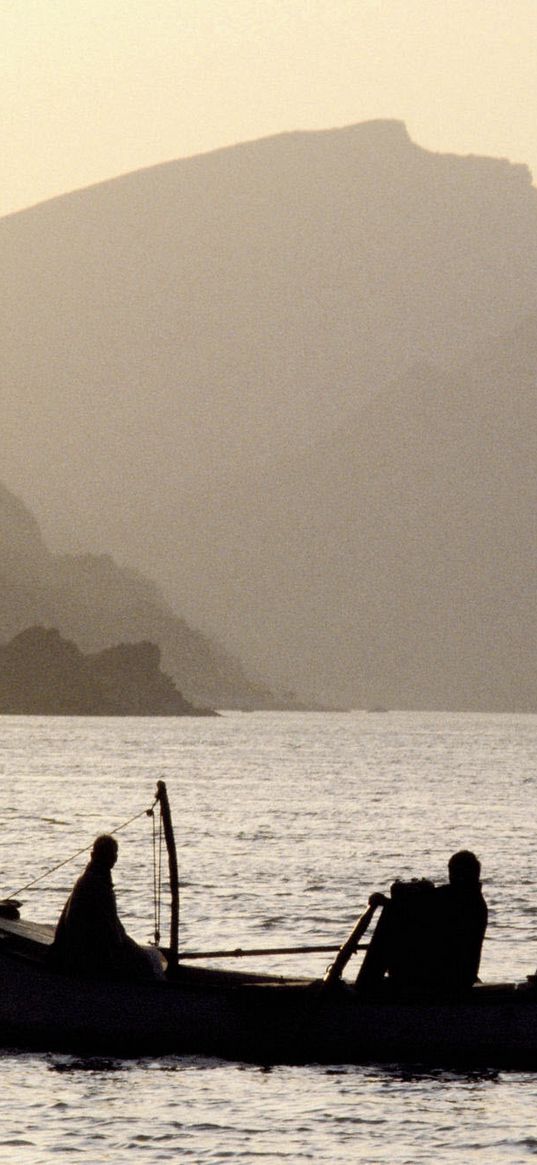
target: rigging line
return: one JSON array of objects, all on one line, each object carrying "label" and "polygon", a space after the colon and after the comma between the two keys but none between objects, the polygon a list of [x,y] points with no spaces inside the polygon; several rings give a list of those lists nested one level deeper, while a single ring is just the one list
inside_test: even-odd
[{"label": "rigging line", "polygon": [[159,817],[159,837],[158,860],[157,857],[157,840],[154,807],[148,813],[152,821],[152,847],[153,869],[153,901],[154,923],[154,941],[157,946],[160,942],[160,878],[161,846],[160,842],[162,829],[161,813]]},{"label": "rigging line", "polygon": [[160,812],[159,817],[158,851],[158,879],[157,883],[158,895],[157,899],[158,907],[158,927],[159,935],[158,942],[160,942],[161,910],[162,894],[162,858],[163,836],[163,829],[162,812]]},{"label": "rigging line", "polygon": [[[33,886],[42,879],[53,873],[79,856],[88,850],[88,844],[87,844],[68,857],[42,873],[19,889],[13,892],[9,895],[7,900],[17,897]],[[149,810],[143,810],[131,818],[114,828],[110,833],[114,834],[125,828],[141,817],[148,814]]]},{"label": "rigging line", "polygon": [[152,864],[153,886],[153,910],[154,932],[154,941],[158,944],[157,907],[156,880],[156,843],[154,814],[152,811],[151,815],[152,837]]}]

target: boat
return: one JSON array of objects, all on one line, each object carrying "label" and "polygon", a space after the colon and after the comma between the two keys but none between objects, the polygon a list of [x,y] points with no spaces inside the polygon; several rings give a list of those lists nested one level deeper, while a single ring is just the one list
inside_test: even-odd
[{"label": "boat", "polygon": [[451,1067],[537,1070],[537,990],[531,979],[523,983],[478,984],[459,998],[397,998],[387,986],[366,997],[341,976],[349,956],[358,947],[376,906],[370,906],[339,950],[324,979],[296,978],[192,966],[176,948],[178,891],[176,858],[165,785],[160,781],[156,794],[164,815],[172,889],[172,916],[169,947],[163,948],[169,964],[166,977],[133,981],[84,979],[57,971],[49,957],[55,927],[22,919],[12,901],[5,903],[0,915],[0,1043],[3,1047],[117,1057],[198,1055],[264,1064],[325,1064],[396,1063]]}]

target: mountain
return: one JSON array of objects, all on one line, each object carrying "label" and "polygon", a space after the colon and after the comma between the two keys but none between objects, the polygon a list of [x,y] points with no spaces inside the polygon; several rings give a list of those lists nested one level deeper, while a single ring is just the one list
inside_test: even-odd
[{"label": "mountain", "polygon": [[7,644],[0,644],[0,713],[39,715],[130,715],[141,716],[212,715],[207,709],[196,709],[183,698],[170,679],[160,669],[160,650],[150,642],[115,646],[94,655],[83,655],[73,642],[63,639],[56,630],[37,626],[26,629]]},{"label": "mountain", "polygon": [[46,546],[36,520],[24,504],[0,483],[0,640],[10,639],[37,623],[60,630],[62,636],[75,642],[74,652],[101,653],[102,659],[110,659],[114,645],[122,644],[122,659],[128,659],[127,645],[149,640],[160,651],[163,666],[189,701],[198,707],[238,707],[243,709],[293,706],[297,702],[288,694],[275,695],[265,685],[248,680],[237,660],[201,633],[189,627],[165,602],[155,585],[136,572],[118,566],[109,555],[53,555]]},{"label": "mountain", "polygon": [[[495,473],[485,431],[472,429],[473,412],[486,413],[487,356],[502,335],[515,363],[501,382],[516,411],[523,388],[512,338],[537,309],[537,195],[527,168],[496,159],[434,154],[415,145],[399,122],[374,122],[338,130],[284,135],[145,170],[38,206],[0,222],[0,238],[10,297],[3,316],[2,473],[31,507],[54,551],[100,555],[110,548],[118,561],[155,579],[172,609],[241,659],[249,673],[325,701],[388,704],[455,702],[465,707],[523,699],[522,689],[509,689],[514,652],[499,647],[489,659],[484,646],[509,601],[498,596],[495,510],[477,493],[467,512],[453,480],[484,488]],[[530,512],[513,476],[508,478],[518,498],[516,568],[525,579]],[[471,438],[455,442],[459,376]],[[494,432],[499,464],[509,461],[512,430]],[[449,481],[427,462],[429,438],[450,475]],[[407,551],[396,521],[406,497]],[[436,572],[421,608],[429,562]],[[502,518],[500,546],[509,559]]]},{"label": "mountain", "polygon": [[[537,537],[537,317],[533,317],[449,371],[425,363],[415,367],[364,405],[354,424],[347,423],[300,461],[281,462],[278,474],[259,482],[264,507],[237,494],[225,527],[223,515],[208,533],[218,562],[221,545],[234,545],[233,580],[244,584],[246,625],[260,625],[270,593],[285,594],[281,631],[294,658],[301,661],[300,683],[313,699],[329,692],[334,700],[359,707],[440,708],[455,710],[537,712],[537,589],[534,583]],[[258,548],[255,584],[249,550],[254,537]],[[230,583],[217,575],[221,594]]]}]

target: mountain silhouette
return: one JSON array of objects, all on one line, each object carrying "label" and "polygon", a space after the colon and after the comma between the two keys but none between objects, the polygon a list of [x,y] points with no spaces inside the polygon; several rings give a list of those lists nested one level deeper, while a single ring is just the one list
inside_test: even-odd
[{"label": "mountain silhouette", "polygon": [[38,715],[130,715],[141,716],[211,715],[208,709],[196,709],[183,698],[169,677],[160,671],[160,651],[155,645],[145,642],[127,645],[118,645],[93,655],[84,655],[73,642],[63,639],[55,629],[36,626],[28,628],[6,644],[0,644],[0,713]]},{"label": "mountain silhouette", "polygon": [[[434,154],[413,144],[401,123],[379,121],[338,130],[284,135],[157,167],[71,194],[2,220],[0,234],[11,295],[4,314],[4,425],[1,440],[4,479],[30,504],[52,548],[72,553],[111,551],[119,562],[155,578],[174,610],[240,657],[249,672],[325,701],[396,706],[515,706],[530,699],[530,670],[523,688],[512,688],[513,634],[496,631],[513,596],[508,587],[499,593],[498,570],[512,570],[524,587],[531,516],[515,462],[506,479],[517,500],[513,535],[506,537],[508,503],[499,488],[484,496],[497,472],[518,456],[513,427],[479,426],[502,344],[513,361],[500,382],[516,409],[531,410],[531,396],[519,369],[524,320],[537,310],[537,195],[527,168],[496,159]],[[436,444],[438,457],[428,469],[428,450]],[[500,634],[492,656],[485,644]],[[430,564],[436,564],[422,604]]]},{"label": "mountain silhouette", "polygon": [[[168,706],[171,714],[178,714],[181,699],[184,707],[225,707],[247,709],[297,706],[291,694],[273,694],[265,685],[248,680],[238,661],[175,614],[153,583],[134,571],[119,567],[109,555],[52,555],[46,546],[37,523],[23,502],[0,483],[0,642],[12,641],[11,649],[21,666],[27,701],[46,703],[46,693],[38,694],[44,678],[38,668],[33,689],[21,652],[22,646],[46,655],[58,646],[58,680],[52,687],[58,692],[69,686],[61,669],[71,653],[76,674],[87,674],[91,662],[91,683],[101,682],[97,661],[101,670],[116,661],[114,683],[117,689],[119,671],[123,667],[125,689],[129,689],[128,672],[131,666],[135,683],[140,681],[142,697],[157,713]],[[158,675],[160,660],[186,698],[158,688],[163,682]],[[21,639],[34,625],[43,625],[41,638]],[[115,690],[112,706],[116,713],[122,701]],[[144,674],[148,665],[152,678],[150,686]],[[125,700],[134,715],[134,698]],[[76,698],[82,706],[86,697],[78,693]],[[135,663],[141,650],[141,668]],[[3,704],[7,707],[7,687]]]},{"label": "mountain silhouette", "polygon": [[[279,472],[259,481],[259,501],[238,491],[226,519],[222,513],[209,534],[221,570],[216,579],[221,595],[232,585],[223,575],[228,560],[218,554],[219,544],[234,547],[233,583],[244,587],[246,626],[260,626],[271,594],[283,595],[279,628],[290,655],[301,662],[299,681],[312,698],[328,691],[336,702],[362,707],[434,708],[533,712],[537,709],[537,592],[535,586],[535,548],[537,541],[537,316],[449,371],[422,364],[367,402],[353,424],[348,423],[300,461],[280,462]],[[252,579],[250,546],[255,539],[257,550],[255,583]],[[195,547],[203,572],[203,546]],[[220,626],[225,630],[226,612],[220,608]]]}]

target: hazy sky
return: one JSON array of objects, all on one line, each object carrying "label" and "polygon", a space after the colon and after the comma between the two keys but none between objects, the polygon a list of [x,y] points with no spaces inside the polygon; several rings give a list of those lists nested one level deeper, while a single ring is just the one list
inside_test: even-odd
[{"label": "hazy sky", "polygon": [[403,119],[415,141],[429,148],[460,153],[484,153],[529,163],[537,180],[537,0],[0,0],[1,109],[0,146],[5,171],[0,194],[0,213],[6,213],[54,195],[148,165],[287,130],[325,128],[381,117]]}]

